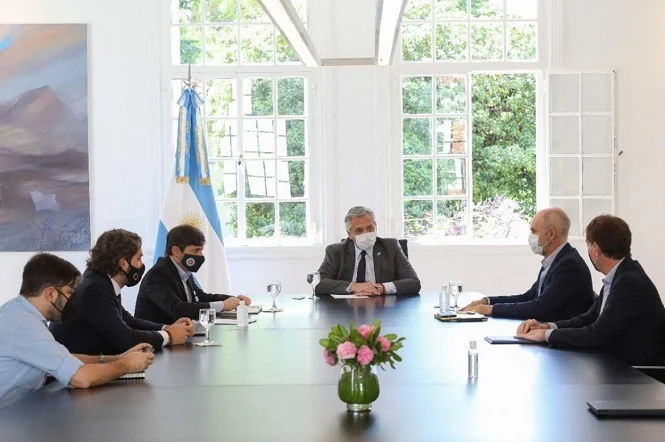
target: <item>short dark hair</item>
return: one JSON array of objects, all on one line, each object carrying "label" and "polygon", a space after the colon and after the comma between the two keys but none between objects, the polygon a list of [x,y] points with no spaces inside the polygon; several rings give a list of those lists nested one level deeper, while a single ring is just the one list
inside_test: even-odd
[{"label": "short dark hair", "polygon": [[632,235],[629,227],[625,221],[618,217],[610,215],[601,215],[596,217],[590,222],[586,228],[586,239],[589,244],[596,243],[600,248],[603,254],[608,257],[615,260],[631,257],[631,249]]},{"label": "short dark hair", "polygon": [[52,254],[46,253],[40,253],[33,256],[26,264],[23,270],[20,294],[26,297],[32,297],[39,296],[42,290],[49,286],[58,287],[62,287],[68,285],[74,287],[81,274],[79,270],[70,262]]},{"label": "short dark hair", "polygon": [[95,245],[90,251],[90,256],[86,262],[88,268],[102,274],[113,276],[122,271],[118,261],[124,257],[129,262],[142,246],[142,240],[138,234],[122,229],[113,229],[103,233],[99,237]]},{"label": "short dark hair", "polygon": [[169,256],[172,255],[172,247],[175,246],[182,250],[191,245],[196,246],[204,246],[206,241],[203,232],[199,229],[193,226],[187,224],[183,224],[171,229],[168,233],[166,239],[166,243],[165,256]]}]

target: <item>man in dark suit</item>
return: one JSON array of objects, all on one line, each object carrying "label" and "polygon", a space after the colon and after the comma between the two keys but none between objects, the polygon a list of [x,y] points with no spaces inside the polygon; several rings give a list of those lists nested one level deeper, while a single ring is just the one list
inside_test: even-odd
[{"label": "man in dark suit", "polygon": [[205,242],[205,235],[195,227],[184,224],[171,229],[167,234],[165,256],[159,258],[155,264],[146,274],[142,280],[137,299],[135,315],[140,318],[159,323],[169,323],[181,317],[187,317],[193,319],[199,319],[199,310],[213,308],[218,312],[235,309],[242,299],[248,306],[252,301],[244,296],[235,297],[223,294],[208,294],[196,285],[193,275],[203,264],[205,260],[203,253]]},{"label": "man in dark suit", "polygon": [[665,309],[656,288],[639,263],[631,258],[631,233],[627,224],[620,218],[608,215],[602,215],[593,219],[586,229],[586,240],[590,259],[595,269],[604,274],[602,290],[589,310],[585,313],[572,319],[550,323],[540,323],[532,319],[520,324],[517,333],[517,337],[537,341],[546,341],[557,345],[596,350],[609,354],[632,365],[663,365],[665,361]]},{"label": "man in dark suit", "polygon": [[534,318],[540,321],[554,321],[572,318],[586,311],[592,305],[594,296],[590,272],[586,264],[577,251],[568,242],[568,235],[570,227],[570,219],[562,209],[552,208],[539,211],[532,220],[529,243],[533,252],[544,257],[538,277],[532,287],[522,295],[488,297],[475,301],[462,309],[466,311],[473,311],[489,316],[522,319]]},{"label": "man in dark suit", "polygon": [[170,325],[143,320],[134,317],[124,309],[121,303],[121,289],[126,286],[130,287],[139,283],[145,269],[142,260],[141,238],[137,234],[121,229],[113,229],[102,234],[90,252],[86,270],[80,283],[76,288],[78,304],[76,308],[75,319],[51,324],[50,328],[55,338],[72,353],[95,354],[114,354],[121,353],[140,343],[146,342],[157,348],[167,345],[183,344],[187,338],[194,333],[193,322],[188,318],[182,318]]},{"label": "man in dark suit", "polygon": [[376,234],[376,223],[374,213],[368,208],[358,206],[350,209],[345,218],[345,222],[348,238],[340,243],[329,245],[326,249],[325,258],[319,269],[321,279],[315,290],[317,294],[345,294],[352,293],[362,295],[407,294],[418,294],[421,286],[418,277],[396,239],[378,238]]}]

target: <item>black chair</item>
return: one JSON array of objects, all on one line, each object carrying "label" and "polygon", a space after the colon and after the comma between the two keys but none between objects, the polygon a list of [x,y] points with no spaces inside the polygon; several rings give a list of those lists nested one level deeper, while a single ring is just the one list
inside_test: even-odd
[{"label": "black chair", "polygon": [[[408,252],[408,240],[406,239],[399,239],[398,241],[401,248],[408,260],[409,255]],[[344,242],[343,241],[348,238],[345,238],[340,241]]]},{"label": "black chair", "polygon": [[665,366],[634,366],[632,367],[643,373],[662,383],[665,383]]}]

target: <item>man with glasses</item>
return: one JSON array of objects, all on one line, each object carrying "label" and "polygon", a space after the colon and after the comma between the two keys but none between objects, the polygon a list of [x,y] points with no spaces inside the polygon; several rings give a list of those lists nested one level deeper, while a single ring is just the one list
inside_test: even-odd
[{"label": "man with glasses", "polygon": [[58,321],[71,312],[76,296],[73,288],[80,276],[78,269],[69,262],[51,254],[41,253],[32,257],[24,267],[20,294],[0,307],[0,361],[0,409],[18,400],[32,391],[42,388],[48,373],[62,384],[76,388],[86,388],[106,383],[125,374],[143,371],[153,362],[153,353],[143,351],[152,347],[148,344],[140,344],[117,356],[101,356],[73,355],[63,346],[57,342],[47,328],[47,321]]}]

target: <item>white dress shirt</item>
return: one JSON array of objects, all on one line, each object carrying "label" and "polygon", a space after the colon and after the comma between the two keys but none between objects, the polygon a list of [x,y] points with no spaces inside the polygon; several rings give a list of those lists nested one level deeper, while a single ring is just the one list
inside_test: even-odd
[{"label": "white dress shirt", "polygon": [[[376,279],[374,267],[373,254],[373,247],[366,251],[365,259],[366,261],[365,278],[365,282],[372,283],[376,283]],[[355,253],[355,265],[352,279],[352,283],[357,282],[358,266],[362,257],[362,249],[361,249],[354,245]],[[385,290],[385,294],[393,294],[397,292],[395,284],[392,282],[383,283]],[[350,293],[351,284],[346,290]]]},{"label": "white dress shirt", "polygon": [[[187,280],[192,276],[192,272],[184,270],[178,265],[175,259],[172,256],[171,259],[175,266],[179,274],[186,293],[187,302],[191,303],[192,302],[193,295],[190,290]],[[223,301],[214,301],[209,303],[211,308],[215,309],[217,313],[224,310],[224,305]],[[199,302],[197,298],[195,302]]]}]

